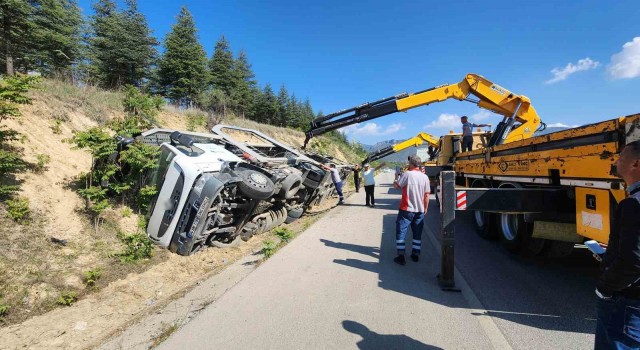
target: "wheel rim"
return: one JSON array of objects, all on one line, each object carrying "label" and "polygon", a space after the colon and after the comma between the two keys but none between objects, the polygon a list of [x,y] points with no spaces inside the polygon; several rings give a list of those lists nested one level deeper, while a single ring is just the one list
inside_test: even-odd
[{"label": "wheel rim", "polygon": [[505,239],[509,241],[513,241],[517,238],[518,224],[518,219],[516,214],[501,214],[501,218],[500,222],[501,226],[501,230]]},{"label": "wheel rim", "polygon": [[252,182],[260,186],[265,186],[267,182],[267,178],[263,175],[259,173],[251,173],[249,177]]}]

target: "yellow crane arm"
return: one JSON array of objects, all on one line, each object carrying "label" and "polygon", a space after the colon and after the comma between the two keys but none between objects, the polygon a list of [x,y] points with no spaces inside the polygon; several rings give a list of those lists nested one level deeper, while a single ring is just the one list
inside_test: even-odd
[{"label": "yellow crane arm", "polygon": [[399,152],[410,147],[416,147],[426,143],[434,147],[438,147],[439,140],[429,134],[421,132],[419,134],[411,138],[397,144],[380,149],[369,154],[362,162],[362,164],[368,163],[379,159],[389,155],[395,153]]},{"label": "yellow crane arm", "polygon": [[[350,125],[377,118],[397,112],[404,111],[453,98],[458,100],[472,102],[483,108],[504,116],[503,120],[498,125],[489,142],[489,146],[521,140],[531,137],[541,124],[540,118],[527,97],[522,95],[517,95],[477,74],[467,74],[461,82],[454,84],[440,86],[411,94],[402,94],[383,99],[372,103],[367,103],[314,119],[311,123],[311,127],[306,133],[305,145],[311,137]],[[347,116],[333,121],[336,117],[353,112]],[[478,99],[470,98],[471,94]]]}]

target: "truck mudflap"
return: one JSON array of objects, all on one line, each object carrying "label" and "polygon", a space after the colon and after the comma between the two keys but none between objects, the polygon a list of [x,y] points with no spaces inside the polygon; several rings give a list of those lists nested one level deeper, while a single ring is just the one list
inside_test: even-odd
[{"label": "truck mudflap", "polygon": [[204,244],[206,240],[206,228],[209,211],[225,184],[214,176],[206,174],[197,180],[190,194],[175,231],[170,245],[169,250],[180,255],[190,255],[198,251]]}]

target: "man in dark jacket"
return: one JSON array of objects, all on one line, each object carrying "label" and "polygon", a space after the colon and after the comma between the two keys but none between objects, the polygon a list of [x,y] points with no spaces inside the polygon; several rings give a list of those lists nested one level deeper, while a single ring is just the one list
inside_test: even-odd
[{"label": "man in dark jacket", "polygon": [[635,141],[626,145],[615,164],[617,173],[625,182],[628,197],[620,202],[616,210],[607,250],[601,268],[601,272],[597,284],[596,293],[598,297],[597,310],[597,324],[595,342],[595,349],[640,349],[640,141]]}]

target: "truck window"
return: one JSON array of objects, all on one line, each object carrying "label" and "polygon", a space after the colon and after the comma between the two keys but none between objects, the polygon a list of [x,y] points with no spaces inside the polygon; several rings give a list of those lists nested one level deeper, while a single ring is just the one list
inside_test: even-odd
[{"label": "truck window", "polygon": [[[149,182],[147,185],[155,187],[157,193],[159,193],[164,183],[167,171],[175,155],[171,150],[165,147],[161,147],[161,151],[160,155],[158,159],[158,167],[152,170],[149,178]],[[158,196],[155,196],[150,204],[148,214],[149,215],[152,213]]]}]

